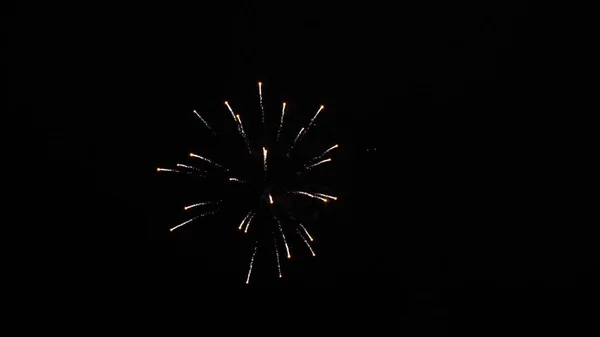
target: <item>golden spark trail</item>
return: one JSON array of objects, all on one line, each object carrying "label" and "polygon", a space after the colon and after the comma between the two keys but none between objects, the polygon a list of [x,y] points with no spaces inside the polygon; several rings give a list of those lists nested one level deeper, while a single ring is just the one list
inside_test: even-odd
[{"label": "golden spark trail", "polygon": [[235,114],[229,104],[228,101],[226,101],[224,102],[231,114],[235,122],[236,121],[237,123],[237,120],[235,116]]},{"label": "golden spark trail", "polygon": [[255,246],[253,254],[251,259],[248,273],[246,283],[247,284],[249,283],[250,277],[252,270],[254,258],[257,250],[257,243],[255,243]]},{"label": "golden spark trail", "polygon": [[191,166],[178,163],[175,165],[178,167],[182,167],[193,170],[203,173],[205,173],[205,172],[195,167]]},{"label": "golden spark trail", "polygon": [[180,227],[187,224],[200,217],[201,217],[212,214],[216,213],[219,210],[215,210],[213,211],[207,212],[198,216],[195,217],[180,224],[170,229],[171,232]]},{"label": "golden spark trail", "polygon": [[180,224],[170,229],[171,232],[178,228],[187,224],[198,218],[200,216],[197,216]]},{"label": "golden spark trail", "polygon": [[243,138],[249,152],[249,153],[253,152],[251,150],[250,143],[244,130],[240,115],[238,114],[237,113],[236,117],[239,123],[239,129],[238,129]]},{"label": "golden spark trail", "polygon": [[311,120],[308,127],[306,128],[308,129],[313,125],[315,120],[319,114],[324,108],[324,104],[323,106],[322,104],[314,116]]},{"label": "golden spark trail", "polygon": [[283,239],[284,244],[286,249],[287,254],[287,258],[290,259],[291,257],[290,251],[288,246],[286,240],[285,236],[282,230],[281,224],[278,218],[275,217],[276,222],[277,220],[279,230],[280,230],[281,235]]},{"label": "golden spark trail", "polygon": [[201,202],[187,206],[184,207],[184,210],[186,210],[199,206],[212,204],[216,203],[220,203],[218,202],[208,201],[206,202]]},{"label": "golden spark trail", "polygon": [[[178,167],[182,167],[191,170],[196,171],[196,174],[201,177],[206,177],[206,172],[199,169],[195,167],[177,163],[176,166]],[[186,172],[184,173],[190,174],[193,172]]]},{"label": "golden spark trail", "polygon": [[275,249],[276,257],[278,272],[279,278],[282,278],[282,276],[280,264],[278,248],[277,242],[275,237],[273,234],[273,238]]},{"label": "golden spark trail", "polygon": [[229,181],[230,181],[242,183],[245,183],[245,181],[237,178],[231,177],[230,176]]},{"label": "golden spark trail", "polygon": [[296,194],[308,196],[312,198],[318,199],[324,202],[328,202],[328,200],[322,197],[309,193],[302,191],[293,191],[290,193]]},{"label": "golden spark trail", "polygon": [[337,197],[332,196],[321,193],[313,193],[316,195],[327,198],[334,200],[337,200]]},{"label": "golden spark trail", "polygon": [[253,212],[252,214],[248,220],[246,224],[246,226],[244,232],[245,233],[247,233],[252,220],[253,220],[254,214]]},{"label": "golden spark trail", "polygon": [[312,158],[309,162],[310,163],[321,158],[326,154],[334,149],[339,147],[338,144],[335,145],[326,150],[322,153],[319,155]]},{"label": "golden spark trail", "polygon": [[238,228],[240,230],[241,230],[245,222],[252,213],[252,211],[249,211],[247,215],[244,218],[240,224]]},{"label": "golden spark trail", "polygon": [[183,172],[178,170],[162,168],[157,168],[157,172],[170,172],[181,173],[185,173]]},{"label": "golden spark trail", "polygon": [[310,240],[310,241],[314,241],[312,237],[306,229],[300,222],[299,225],[303,230],[306,234]]},{"label": "golden spark trail", "polygon": [[207,162],[213,165],[223,169],[226,171],[228,171],[229,170],[225,168],[221,165],[209,159],[193,153],[190,153],[189,156],[191,157],[198,158]]},{"label": "golden spark trail", "polygon": [[303,240],[308,247],[312,254],[312,256],[316,256],[316,255],[313,250],[308,241],[304,237],[298,229],[297,230],[297,231],[299,235]]},{"label": "golden spark trail", "polygon": [[279,141],[281,129],[282,129],[284,119],[286,104],[286,102],[283,102],[282,107],[282,113],[281,115],[280,122],[277,133],[277,137],[276,140]]},{"label": "golden spark trail", "polygon": [[266,174],[267,170],[267,156],[268,152],[266,148],[264,146],[263,149],[263,166],[265,174]]},{"label": "golden spark trail", "polygon": [[265,116],[263,104],[262,91],[262,82],[258,82],[259,98],[260,105],[261,111],[261,117],[263,125],[264,125],[265,120]]},{"label": "golden spark trail", "polygon": [[295,146],[296,143],[301,135],[304,131],[305,130],[304,127],[302,127],[296,137],[292,145],[292,147]]},{"label": "golden spark trail", "polygon": [[324,163],[332,161],[331,160],[331,158],[330,158],[323,160],[309,166],[306,168],[309,170],[315,167],[316,166],[317,166]]},{"label": "golden spark trail", "polygon": [[209,130],[213,133],[214,133],[212,129],[209,125],[200,115],[196,110],[193,110],[193,111],[197,116]]},{"label": "golden spark trail", "polygon": [[299,132],[295,138],[287,153],[288,158],[290,154],[294,147],[298,141],[298,140],[304,131],[306,129],[302,128],[301,128]]}]

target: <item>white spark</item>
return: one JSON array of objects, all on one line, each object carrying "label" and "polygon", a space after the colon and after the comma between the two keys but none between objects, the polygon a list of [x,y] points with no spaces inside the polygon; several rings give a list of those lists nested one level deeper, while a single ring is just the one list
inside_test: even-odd
[{"label": "white spark", "polygon": [[182,167],[193,170],[203,173],[205,172],[195,167],[191,166],[178,163],[175,165],[178,167]]},{"label": "white spark", "polygon": [[324,202],[328,202],[328,200],[324,198],[307,192],[301,191],[293,191],[290,193],[296,194],[308,196],[312,198],[318,199]]},{"label": "white spark", "polygon": [[313,158],[308,162],[310,163],[321,158],[326,154],[334,149],[338,148],[339,147],[338,144],[335,145],[329,148],[319,155]]},{"label": "white spark", "polygon": [[244,218],[240,224],[238,228],[240,230],[241,230],[245,222],[252,213],[252,211],[249,211],[247,215]]},{"label": "white spark", "polygon": [[174,230],[191,222],[199,217],[200,216],[197,216],[184,222],[170,229],[170,231],[174,231]]},{"label": "white spark", "polygon": [[306,234],[310,240],[310,241],[314,241],[312,237],[306,229],[300,222],[299,225],[303,230]]},{"label": "white spark", "polygon": [[313,193],[316,195],[320,196],[334,200],[337,200],[337,197],[328,195],[321,193]]},{"label": "white spark", "polygon": [[264,147],[262,148],[263,152],[263,167],[266,174],[267,168],[267,156],[268,152],[266,148]]},{"label": "white spark", "polygon": [[201,202],[187,206],[184,207],[184,210],[186,210],[199,206],[212,204],[221,202],[219,201],[216,202],[212,201],[207,201],[205,202]]},{"label": "white spark", "polygon": [[276,222],[277,220],[279,230],[280,230],[281,235],[283,239],[284,244],[286,249],[287,254],[287,258],[290,259],[291,257],[290,251],[286,241],[285,236],[282,229],[281,224],[278,218],[275,217]]},{"label": "white spark", "polygon": [[304,131],[305,130],[304,127],[302,127],[296,137],[293,143],[293,145],[295,145],[299,138],[302,134]]},{"label": "white spark", "polygon": [[293,149],[298,141],[298,140],[304,131],[305,129],[303,128],[305,127],[301,128],[299,132],[295,138],[287,153],[288,158],[290,154]]},{"label": "white spark", "polygon": [[255,246],[253,254],[251,258],[249,269],[247,277],[246,284],[248,284],[250,279],[250,277],[252,270],[254,258],[257,250],[257,243],[255,243]]},{"label": "white spark", "polygon": [[317,166],[324,163],[329,162],[333,159],[329,158],[328,159],[322,160],[314,164],[308,166],[307,169],[309,170],[315,167],[316,166]]},{"label": "white spark", "polygon": [[210,131],[213,132],[212,128],[209,125],[201,116],[196,110],[193,110],[193,111],[197,116]]},{"label": "white spark", "polygon": [[264,111],[262,93],[262,82],[258,82],[259,95],[259,99],[261,111],[261,118],[263,125],[265,120],[265,115]]},{"label": "white spark", "polygon": [[281,115],[280,122],[277,133],[277,141],[279,141],[281,129],[282,129],[284,119],[286,104],[287,103],[283,102],[282,107],[282,111]]},{"label": "white spark", "polygon": [[235,116],[235,114],[229,104],[228,101],[226,101],[224,102],[231,114],[235,122],[236,121],[237,123],[237,120]]},{"label": "white spark", "polygon": [[239,124],[238,130],[242,136],[249,152],[249,153],[253,152],[251,150],[250,143],[246,134],[244,130],[240,115],[238,114],[237,113],[236,117]]},{"label": "white spark", "polygon": [[297,231],[299,235],[303,240],[308,247],[312,254],[312,256],[316,256],[316,255],[313,250],[309,243],[300,232],[297,228]]},{"label": "white spark", "polygon": [[318,110],[314,116],[311,120],[308,127],[309,128],[313,125],[315,120],[319,114],[324,108],[324,105],[321,105]]},{"label": "white spark", "polygon": [[157,172],[169,172],[182,173],[184,173],[178,170],[162,168],[157,168]]},{"label": "white spark", "polygon": [[[206,172],[199,169],[195,167],[182,164],[177,163],[176,166],[178,167],[182,167],[187,169],[190,170],[196,171],[198,176],[202,177],[206,177],[205,174]],[[184,173],[191,174],[191,172],[190,172],[186,172]]]},{"label": "white spark", "polygon": [[178,228],[187,224],[200,217],[201,217],[212,214],[216,213],[219,210],[215,210],[213,211],[207,212],[198,216],[195,217],[180,224],[170,229],[171,232]]},{"label": "white spark", "polygon": [[246,226],[244,232],[245,233],[249,232],[248,231],[248,229],[254,217],[254,213],[252,213],[252,214],[248,220],[246,224]]},{"label": "white spark", "polygon": [[222,168],[226,171],[228,171],[229,170],[225,168],[221,165],[209,159],[193,153],[190,153],[189,156],[192,157],[198,158],[207,162],[211,164],[220,168]]},{"label": "white spark", "polygon": [[279,259],[279,255],[277,242],[275,237],[273,234],[273,239],[274,243],[276,256],[277,264],[279,278],[282,278],[281,268]]}]

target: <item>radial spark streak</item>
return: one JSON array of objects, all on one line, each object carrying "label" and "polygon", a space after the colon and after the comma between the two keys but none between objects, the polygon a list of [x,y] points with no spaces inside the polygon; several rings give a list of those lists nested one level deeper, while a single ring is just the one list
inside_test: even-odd
[{"label": "radial spark streak", "polygon": [[207,162],[211,164],[220,168],[222,168],[227,171],[229,170],[225,168],[221,165],[209,159],[193,153],[190,153],[189,156],[192,157],[198,158]]},{"label": "radial spark streak", "polygon": [[244,232],[245,233],[249,232],[248,231],[248,229],[254,217],[254,213],[252,213],[252,214],[248,220],[246,224],[246,226]]},{"label": "radial spark streak", "polygon": [[184,207],[184,210],[187,210],[198,206],[207,205],[215,203],[219,203],[218,202],[208,201],[206,202],[201,202],[187,206]]},{"label": "radial spark streak", "polygon": [[278,227],[284,243],[286,250],[287,254],[287,258],[290,259],[291,257],[290,251],[288,246],[287,243],[285,236],[282,229],[281,224],[278,218],[275,217],[276,222],[277,220]]},{"label": "radial spark streak", "polygon": [[[198,176],[202,177],[206,177],[205,174],[206,172],[199,169],[195,167],[182,164],[178,164],[180,163],[176,164],[177,167],[183,167],[189,170],[191,170],[196,171]],[[186,172],[184,173],[191,174],[191,172],[190,172]]]},{"label": "radial spark streak", "polygon": [[302,191],[294,191],[290,193],[296,194],[303,195],[313,198],[318,199],[324,202],[328,202],[328,200],[327,199],[310,193]]},{"label": "radial spark streak", "polygon": [[203,123],[211,132],[212,133],[214,133],[212,129],[209,125],[201,116],[196,110],[193,110],[193,111],[197,116]]},{"label": "radial spark streak", "polygon": [[224,102],[231,114],[234,120],[234,121],[238,122],[237,121],[235,114],[232,109],[228,102],[229,101],[226,101]]},{"label": "radial spark streak", "polygon": [[316,255],[313,250],[309,243],[306,239],[301,233],[298,229],[296,229],[298,234],[299,234],[299,235],[303,240],[308,247],[312,254],[312,256],[315,256]]},{"label": "radial spark streak", "polygon": [[286,104],[286,102],[283,102],[282,106],[282,110],[279,127],[278,126],[277,136],[276,140],[279,141],[281,129],[282,129],[284,119]]},{"label": "radial spark streak", "polygon": [[310,240],[310,241],[314,241],[312,237],[304,226],[300,223],[299,224],[299,225],[303,230],[306,234]]},{"label": "radial spark streak", "polygon": [[200,216],[197,216],[184,222],[170,229],[171,232],[178,228],[187,224],[198,218]]},{"label": "radial spark streak", "polygon": [[182,171],[171,169],[161,168],[157,168],[157,172],[168,172],[183,173]]},{"label": "radial spark streak", "polygon": [[306,168],[309,170],[319,165],[324,163],[332,161],[331,160],[331,158],[327,158],[329,159],[322,160],[316,163],[310,165]]},{"label": "radial spark streak", "polygon": [[251,149],[249,140],[244,130],[240,115],[238,114],[237,113],[236,117],[239,124],[238,130],[242,136],[249,152],[250,153],[252,152]]},{"label": "radial spark streak", "polygon": [[263,104],[262,91],[262,82],[258,82],[259,97],[259,101],[261,110],[261,119],[264,126],[265,119],[265,116]]},{"label": "radial spark streak", "polygon": [[326,150],[322,153],[319,155],[312,158],[309,162],[310,163],[315,161],[321,158],[326,154],[334,149],[338,148],[339,147],[338,144],[335,145]]},{"label": "radial spark streak", "polygon": [[269,194],[269,200],[270,204],[273,204],[274,202],[272,197],[270,193]]},{"label": "radial spark streak", "polygon": [[308,129],[313,125],[315,120],[319,114],[324,108],[324,105],[321,105],[318,110],[314,116],[310,121],[309,126],[306,128]]},{"label": "radial spark streak", "polygon": [[250,279],[250,277],[252,270],[254,258],[257,251],[257,247],[258,247],[257,243],[255,243],[254,251],[252,255],[249,267],[249,269],[247,277],[246,284],[248,284]]},{"label": "radial spark streak", "polygon": [[252,211],[249,211],[247,215],[244,218],[240,224],[238,228],[240,230],[241,230],[243,226],[246,221],[250,216],[252,213]]},{"label": "radial spark streak", "polygon": [[267,170],[267,158],[268,150],[264,147],[262,148],[263,152],[263,166],[265,174],[266,174]]},{"label": "radial spark streak", "polygon": [[300,137],[304,131],[305,129],[303,128],[305,127],[301,128],[294,140],[287,153],[288,158],[290,154],[293,149],[298,141]]},{"label": "radial spark streak", "polygon": [[305,129],[303,128],[305,127],[302,127],[295,138],[294,142],[293,142],[292,146],[296,146],[295,145],[299,138],[301,136]]},{"label": "radial spark streak", "polygon": [[189,223],[198,218],[201,217],[208,215],[210,215],[215,213],[219,210],[213,210],[215,211],[210,211],[197,216],[178,225],[170,229],[170,231],[173,231],[178,228]]},{"label": "radial spark streak", "polygon": [[195,167],[191,166],[178,163],[175,165],[178,167],[183,167],[188,169],[197,171],[203,173],[204,173],[203,171]]},{"label": "radial spark streak", "polygon": [[327,198],[334,200],[337,200],[337,197],[328,195],[321,193],[313,193],[316,195]]},{"label": "radial spark streak", "polygon": [[277,242],[275,236],[273,235],[274,246],[275,248],[276,257],[278,272],[279,278],[282,278],[281,267],[280,265],[279,254]]},{"label": "radial spark streak", "polygon": [[230,176],[229,181],[230,181],[242,183],[245,183],[245,181],[237,178],[231,177]]}]

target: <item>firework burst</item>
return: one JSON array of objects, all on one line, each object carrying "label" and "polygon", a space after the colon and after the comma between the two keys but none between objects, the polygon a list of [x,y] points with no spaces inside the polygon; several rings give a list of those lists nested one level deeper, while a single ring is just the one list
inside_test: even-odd
[{"label": "firework burst", "polygon": [[[289,113],[287,104],[283,102],[278,105],[279,109],[270,114],[269,104],[263,104],[263,83],[258,81],[258,107],[262,129],[264,133],[261,141],[251,137],[253,133],[252,123],[247,123],[248,135],[242,123],[240,104],[234,101],[225,101],[226,113],[231,115],[238,137],[250,163],[243,168],[236,168],[223,158],[206,158],[202,152],[189,153],[190,160],[203,165],[202,169],[193,165],[176,163],[173,167],[156,169],[159,173],[181,174],[219,182],[223,180],[226,189],[235,189],[230,194],[236,196],[235,202],[229,202],[226,192],[223,197],[212,200],[189,200],[183,211],[194,214],[169,230],[173,232],[187,225],[224,211],[228,202],[231,209],[239,209],[240,216],[231,226],[237,226],[242,236],[252,241],[253,247],[245,280],[245,284],[249,284],[257,256],[272,259],[276,265],[278,278],[283,278],[282,262],[292,260],[292,251],[307,249],[312,256],[316,256],[315,246],[318,242],[301,221],[292,215],[303,216],[291,207],[301,201],[323,207],[339,198],[324,193],[316,188],[307,188],[306,173],[329,166],[338,144],[331,146],[323,151],[324,146],[311,153],[310,159],[298,164],[292,159],[299,150],[295,150],[315,125],[316,118],[325,109],[324,105],[320,105],[313,117],[297,131],[288,133],[284,127],[284,119]],[[213,136],[222,135],[221,129],[218,133],[196,109],[192,111],[204,129],[209,131]],[[271,118],[278,121],[270,137],[266,122]],[[247,196],[246,204],[240,202],[240,195]],[[280,251],[284,258],[280,262]],[[286,143],[284,139],[294,139]],[[273,137],[273,143],[268,142]]]}]

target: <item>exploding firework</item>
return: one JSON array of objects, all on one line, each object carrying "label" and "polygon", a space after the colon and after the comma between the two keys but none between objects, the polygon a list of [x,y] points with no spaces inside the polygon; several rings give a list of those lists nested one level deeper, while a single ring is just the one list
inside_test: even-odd
[{"label": "exploding firework", "polygon": [[[330,165],[338,145],[327,144],[316,149],[300,163],[292,159],[300,149],[295,150],[315,126],[315,121],[325,108],[321,104],[311,119],[297,131],[285,132],[284,121],[289,107],[285,102],[281,102],[278,110],[270,114],[269,104],[263,104],[263,83],[258,81],[258,108],[263,132],[263,136],[260,141],[252,137],[254,129],[246,116],[246,130],[242,122],[240,104],[234,101],[224,101],[225,113],[230,114],[236,131],[233,135],[240,140],[240,146],[246,150],[244,168],[236,168],[223,158],[213,158],[201,152],[189,153],[190,161],[195,161],[198,165],[176,163],[172,168],[157,168],[157,172],[169,174],[180,174],[212,181],[227,182],[222,185],[235,201],[231,202],[224,192],[222,197],[211,200],[192,200],[184,206],[184,212],[194,214],[169,230],[178,232],[183,227],[224,211],[229,202],[231,209],[238,208],[241,216],[231,226],[237,226],[242,236],[253,243],[245,284],[249,283],[257,255],[272,259],[276,264],[277,278],[283,278],[282,262],[292,260],[292,251],[307,249],[312,256],[316,256],[314,244],[318,242],[305,226],[311,226],[294,217],[292,213],[301,218],[303,214],[294,205],[301,203],[309,203],[321,208],[339,198],[324,193],[322,188],[310,188],[309,171],[318,170]],[[226,137],[225,133],[216,130],[196,109],[192,111],[201,124],[214,137]],[[278,121],[270,137],[265,123],[271,118]],[[245,201],[240,203],[241,194]],[[226,155],[234,155],[228,151]]]}]

